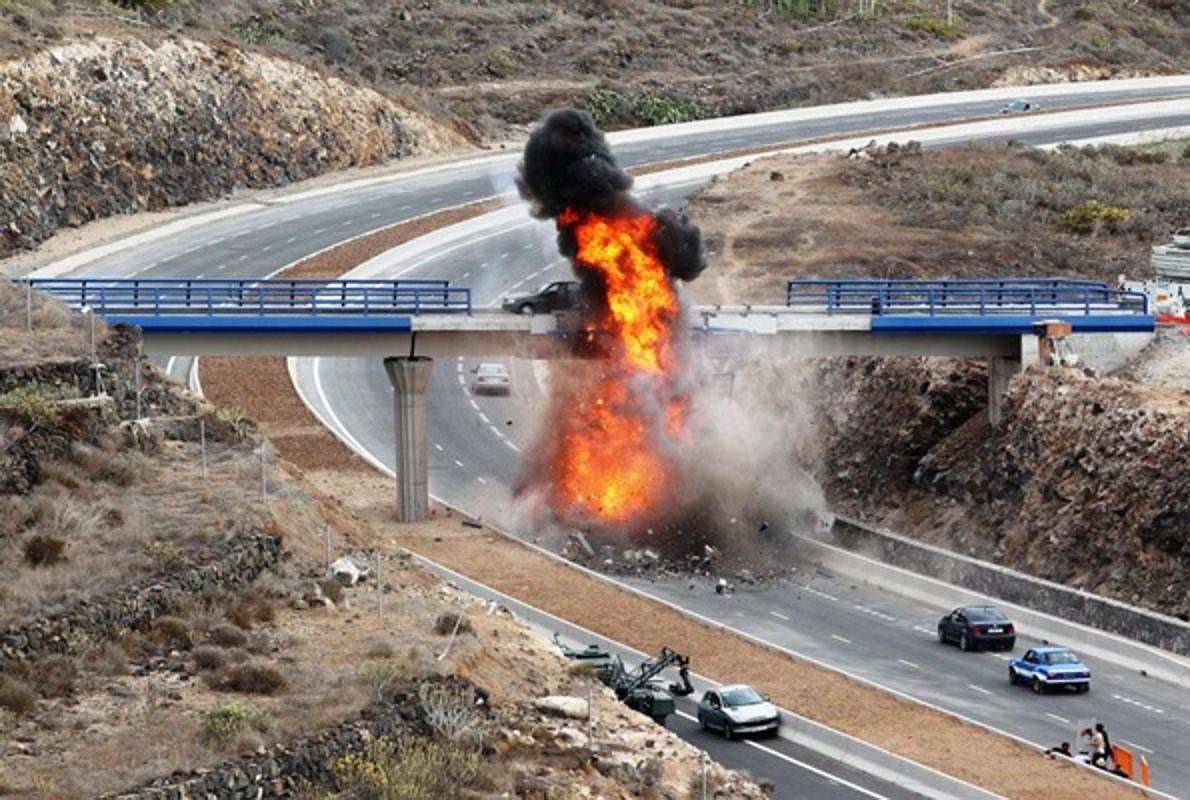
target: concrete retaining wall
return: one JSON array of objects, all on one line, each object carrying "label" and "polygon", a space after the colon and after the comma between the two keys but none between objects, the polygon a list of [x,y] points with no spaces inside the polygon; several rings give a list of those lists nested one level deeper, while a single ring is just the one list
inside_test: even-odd
[{"label": "concrete retaining wall", "polygon": [[923,543],[846,518],[837,518],[831,532],[836,546],[805,538],[804,545],[829,568],[845,575],[921,601],[945,607],[989,599],[1006,608],[1023,632],[1072,646],[1096,657],[1190,687],[1190,623],[1050,582]]}]

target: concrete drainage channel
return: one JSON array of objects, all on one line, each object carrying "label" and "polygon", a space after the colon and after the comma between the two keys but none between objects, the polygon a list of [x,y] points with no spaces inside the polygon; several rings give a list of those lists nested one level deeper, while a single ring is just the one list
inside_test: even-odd
[{"label": "concrete drainage channel", "polygon": [[[993,800],[1001,796],[885,750],[782,708],[782,722],[778,737],[819,754],[830,760],[872,776],[893,785],[929,798],[964,800]],[[647,658],[645,654],[621,643],[569,622],[471,579],[449,568],[409,551],[419,564],[471,594],[503,605],[547,638],[557,632],[575,646],[595,644],[616,652],[630,662]],[[698,693],[718,685],[715,681],[696,674],[690,676]],[[747,740],[744,745],[764,746]],[[808,764],[799,765],[814,770]]]}]

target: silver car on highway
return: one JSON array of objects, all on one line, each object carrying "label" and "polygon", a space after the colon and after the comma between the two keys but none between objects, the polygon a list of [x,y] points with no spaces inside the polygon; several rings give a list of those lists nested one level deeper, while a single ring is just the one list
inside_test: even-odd
[{"label": "silver car on highway", "polygon": [[698,720],[702,730],[719,730],[729,740],[737,736],[747,734],[773,734],[779,727],[779,710],[755,689],[747,685],[737,684],[725,686],[705,692],[698,705]]},{"label": "silver car on highway", "polygon": [[512,386],[510,372],[505,364],[495,363],[482,363],[472,370],[474,376],[471,386],[472,394],[482,394],[486,393],[499,394],[510,394]]}]

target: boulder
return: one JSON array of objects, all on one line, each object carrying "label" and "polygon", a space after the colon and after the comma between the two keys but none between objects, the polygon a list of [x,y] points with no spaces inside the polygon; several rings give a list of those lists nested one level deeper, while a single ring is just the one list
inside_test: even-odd
[{"label": "boulder", "polygon": [[586,700],[578,697],[561,695],[550,695],[534,700],[534,706],[537,710],[549,715],[573,719],[586,719],[588,715],[588,705]]}]

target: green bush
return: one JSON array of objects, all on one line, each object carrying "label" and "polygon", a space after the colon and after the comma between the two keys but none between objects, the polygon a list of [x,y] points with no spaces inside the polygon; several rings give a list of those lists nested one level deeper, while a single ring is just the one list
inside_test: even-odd
[{"label": "green bush", "polygon": [[57,403],[61,400],[77,397],[76,392],[68,388],[35,383],[22,386],[0,395],[0,408],[9,409],[27,418],[35,424],[45,427],[53,427],[61,424],[63,418]]},{"label": "green bush", "polygon": [[266,733],[272,726],[271,717],[265,712],[248,703],[230,702],[217,705],[204,714],[202,725],[202,735],[205,740],[222,746],[231,743],[240,733],[251,730]]},{"label": "green bush", "polygon": [[586,103],[586,109],[598,126],[604,127],[623,115],[628,103],[623,94],[612,89],[604,88],[595,88],[588,97]]},{"label": "green bush", "polygon": [[647,93],[640,96],[635,103],[634,110],[635,116],[645,123],[650,126],[678,123],[696,120],[701,117],[701,109],[696,102],[661,94]]},{"label": "green bush", "polygon": [[231,25],[232,30],[242,42],[252,45],[273,45],[287,41],[289,37],[288,31],[279,25],[254,17],[249,20]]},{"label": "green bush", "polygon": [[1058,227],[1065,232],[1075,234],[1090,234],[1105,229],[1113,233],[1119,232],[1121,226],[1136,214],[1132,209],[1103,203],[1097,200],[1088,200],[1064,212],[1058,219]]},{"label": "green bush", "polygon": [[839,0],[751,0],[752,5],[766,12],[775,12],[795,19],[826,18],[833,18],[839,14]]},{"label": "green bush", "polygon": [[916,17],[905,21],[905,27],[910,30],[923,32],[938,38],[949,39],[961,38],[964,34],[958,26],[952,25],[940,18],[934,17]]}]

